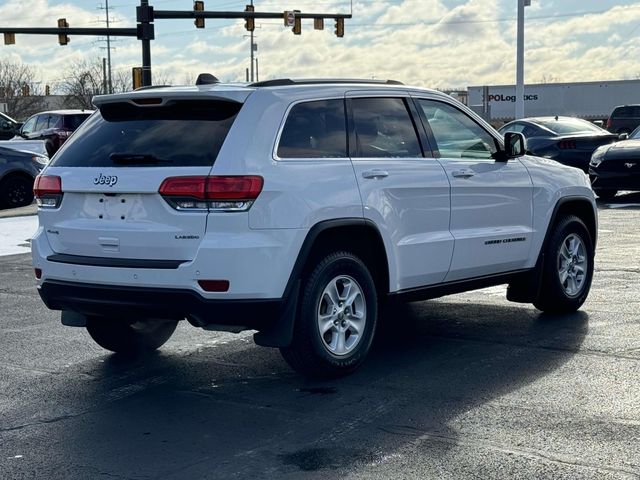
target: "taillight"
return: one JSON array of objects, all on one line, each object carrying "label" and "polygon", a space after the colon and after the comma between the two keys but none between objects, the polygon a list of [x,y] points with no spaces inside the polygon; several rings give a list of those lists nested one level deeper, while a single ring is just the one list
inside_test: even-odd
[{"label": "taillight", "polygon": [[247,211],[261,192],[263,185],[263,178],[259,176],[207,176],[173,177],[165,179],[159,188],[159,192],[172,207],[178,210],[230,212]]},{"label": "taillight", "polygon": [[607,119],[605,127],[608,131],[610,129],[612,124],[612,121],[611,117]]},{"label": "taillight", "polygon": [[570,149],[576,149],[576,141],[574,140],[562,140],[558,142],[558,147],[563,150]]},{"label": "taillight", "polygon": [[42,208],[58,208],[61,202],[63,194],[61,186],[61,178],[58,176],[42,175],[38,175],[35,180],[34,185],[34,195],[37,201],[38,206]]}]

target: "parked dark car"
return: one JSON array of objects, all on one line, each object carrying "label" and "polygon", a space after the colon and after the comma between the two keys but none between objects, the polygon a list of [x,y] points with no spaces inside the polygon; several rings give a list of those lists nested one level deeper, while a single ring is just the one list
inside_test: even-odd
[{"label": "parked dark car", "polygon": [[54,111],[41,112],[30,117],[26,120],[20,129],[19,134],[23,138],[31,140],[41,140],[45,141],[45,146],[49,156],[53,155],[73,132],[94,112],[87,110],[58,110]]},{"label": "parked dark car", "polygon": [[18,122],[4,113],[0,112],[0,140],[7,140],[14,137],[17,133],[22,124]]},{"label": "parked dark car", "polygon": [[589,174],[593,189],[597,196],[605,200],[613,198],[619,190],[625,190],[640,191],[640,126],[630,134],[629,140],[625,140],[606,146],[600,147],[593,153],[589,168]]},{"label": "parked dark car", "polygon": [[33,189],[34,179],[48,162],[48,157],[31,152],[23,151],[0,146],[0,208],[12,208],[27,205],[33,201]]},{"label": "parked dark car", "polygon": [[609,118],[606,125],[607,130],[613,133],[622,134],[628,134],[636,129],[640,124],[640,105],[626,105],[622,106],[619,106],[614,109]]},{"label": "parked dark car", "polygon": [[592,154],[596,148],[617,141],[620,136],[611,133],[587,121],[571,117],[539,117],[517,120],[506,124],[498,130],[503,134],[509,131],[522,133],[527,141],[527,149],[531,154],[552,159],[566,165],[579,168],[587,173]]}]

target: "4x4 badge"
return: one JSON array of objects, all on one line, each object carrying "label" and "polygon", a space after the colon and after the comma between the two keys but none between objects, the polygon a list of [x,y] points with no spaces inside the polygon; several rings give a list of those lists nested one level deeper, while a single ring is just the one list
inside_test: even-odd
[{"label": "4x4 badge", "polygon": [[94,177],[93,183],[96,185],[107,185],[111,187],[116,184],[118,180],[118,176],[106,176],[102,174],[99,174],[95,179]]}]

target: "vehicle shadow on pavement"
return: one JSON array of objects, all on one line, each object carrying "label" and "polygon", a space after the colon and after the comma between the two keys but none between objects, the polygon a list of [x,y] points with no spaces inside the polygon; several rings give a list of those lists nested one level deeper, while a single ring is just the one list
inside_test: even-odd
[{"label": "vehicle shadow on pavement", "polygon": [[458,301],[440,300],[388,307],[373,352],[363,367],[348,378],[322,382],[307,381],[289,370],[275,350],[254,347],[248,337],[230,342],[233,349],[207,345],[188,353],[177,353],[169,347],[144,361],[110,355],[91,373],[96,377],[87,391],[79,394],[87,412],[51,426],[52,466],[67,478],[87,478],[105,474],[134,478],[312,478],[341,477],[382,463],[404,447],[426,441],[439,443],[439,456],[458,443],[461,427],[457,420],[460,416],[498,400],[549,375],[568,361],[579,349],[588,330],[588,315],[583,312],[561,316],[544,315],[527,306],[468,303],[463,297]]}]

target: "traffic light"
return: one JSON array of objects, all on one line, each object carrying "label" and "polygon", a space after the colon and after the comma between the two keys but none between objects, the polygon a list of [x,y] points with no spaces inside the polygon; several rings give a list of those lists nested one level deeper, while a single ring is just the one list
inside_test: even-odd
[{"label": "traffic light", "polygon": [[[254,18],[245,18],[245,29],[250,32],[254,31],[255,27],[255,22]],[[245,10],[245,12],[254,12],[254,6],[252,5],[246,5]]]},{"label": "traffic light", "polygon": [[[199,12],[204,11],[204,1],[194,1],[194,12]],[[197,28],[205,28],[205,19],[203,18],[196,18],[195,17],[194,24]]]},{"label": "traffic light", "polygon": [[132,82],[133,90],[135,90],[141,87],[142,87],[142,67],[133,67],[132,70]]},{"label": "traffic light", "polygon": [[[58,34],[59,44],[62,45],[66,45],[69,43],[69,39],[68,35],[64,34]],[[69,25],[65,18],[61,18],[59,19],[58,20],[58,28],[67,28],[70,26]]]},{"label": "traffic light", "polygon": [[50,94],[50,87],[49,85],[45,85],[45,96],[49,96]]},{"label": "traffic light", "polygon": [[295,16],[292,32],[296,35],[300,35],[301,33],[301,18],[297,15],[302,12],[299,11],[301,10],[294,10]]},{"label": "traffic light", "polygon": [[317,30],[323,30],[324,28],[324,19],[322,18],[314,18],[314,29]]},{"label": "traffic light", "polygon": [[4,44],[6,45],[10,45],[15,44],[15,34],[13,33],[4,33]]},{"label": "traffic light", "polygon": [[344,36],[344,18],[336,18],[335,21],[335,35],[340,38]]}]

